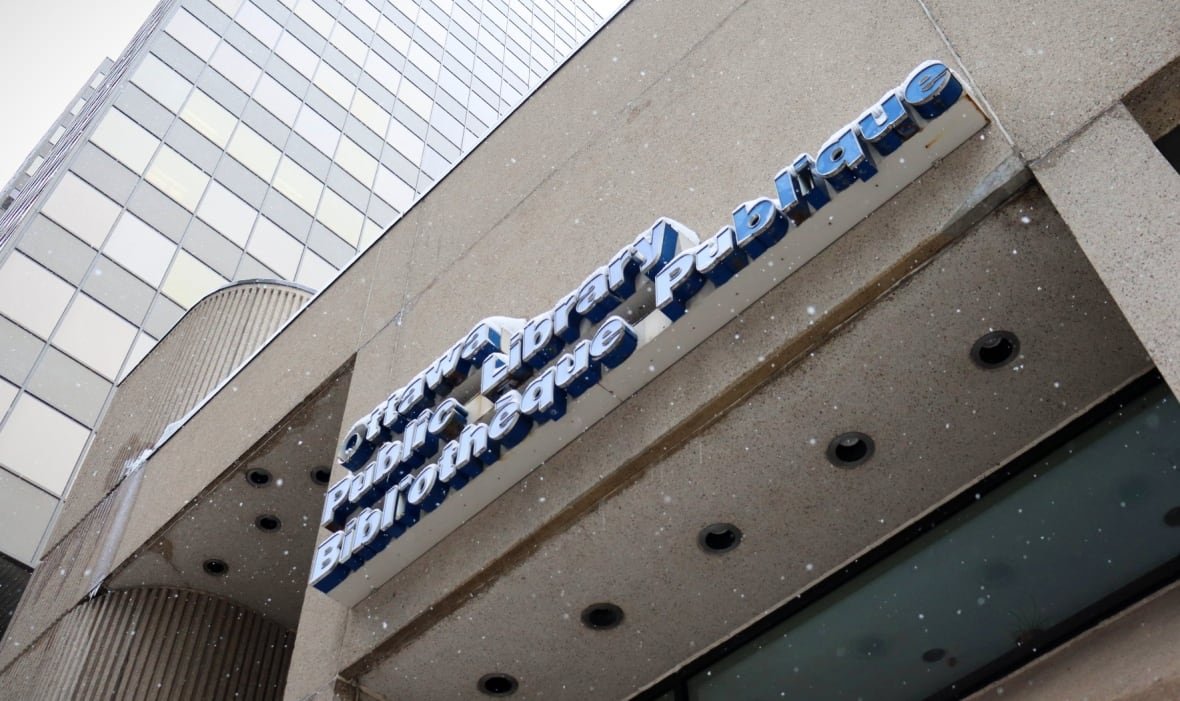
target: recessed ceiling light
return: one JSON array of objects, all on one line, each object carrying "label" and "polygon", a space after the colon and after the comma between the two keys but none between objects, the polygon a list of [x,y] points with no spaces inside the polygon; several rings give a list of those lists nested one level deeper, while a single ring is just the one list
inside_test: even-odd
[{"label": "recessed ceiling light", "polygon": [[826,452],[828,460],[837,467],[846,468],[856,467],[868,461],[872,456],[875,450],[875,444],[872,438],[866,434],[859,432],[846,432],[835,437],[829,444]]},{"label": "recessed ceiling light", "polygon": [[734,525],[729,523],[714,523],[702,529],[698,535],[698,545],[706,552],[713,554],[719,554],[727,552],[737,547],[742,538],[742,531]]},{"label": "recessed ceiling light", "polygon": [[310,472],[310,477],[313,482],[318,485],[327,485],[330,480],[331,472],[330,468],[321,466],[313,468]]},{"label": "recessed ceiling light", "polygon": [[518,683],[516,679],[510,675],[502,673],[492,673],[482,676],[478,682],[477,687],[481,692],[487,695],[497,697],[504,697],[512,694],[518,689]]},{"label": "recessed ceiling light", "polygon": [[205,560],[202,566],[204,571],[211,576],[223,576],[228,573],[228,566],[225,561],[215,558],[212,558]]},{"label": "recessed ceiling light", "polygon": [[252,468],[246,472],[246,479],[249,484],[255,487],[262,487],[268,485],[272,479],[270,472],[264,469],[258,468]]},{"label": "recessed ceiling light", "polygon": [[255,526],[260,530],[267,532],[271,532],[279,530],[282,524],[280,519],[276,515],[270,514],[264,514],[258,516],[255,520]]},{"label": "recessed ceiling light", "polygon": [[584,610],[581,615],[581,620],[584,625],[595,630],[605,630],[615,628],[622,622],[624,615],[620,607],[614,604],[605,602],[591,605]]},{"label": "recessed ceiling light", "polygon": [[975,364],[984,369],[997,369],[1006,365],[1016,358],[1020,349],[1020,342],[1016,335],[1007,331],[992,331],[979,338],[971,348],[970,355]]}]

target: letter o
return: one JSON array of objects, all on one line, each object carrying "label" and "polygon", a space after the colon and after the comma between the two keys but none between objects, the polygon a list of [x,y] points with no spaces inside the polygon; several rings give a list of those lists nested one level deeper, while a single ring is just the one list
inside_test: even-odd
[{"label": "letter o", "polygon": [[437,470],[436,465],[432,464],[427,466],[417,475],[407,491],[407,501],[412,505],[416,506],[420,505],[433,490],[437,479]]}]

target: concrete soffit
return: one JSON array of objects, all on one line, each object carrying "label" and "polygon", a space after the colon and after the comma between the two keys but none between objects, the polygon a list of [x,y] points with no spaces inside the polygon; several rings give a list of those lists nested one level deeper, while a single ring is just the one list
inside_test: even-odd
[{"label": "concrete soffit", "polygon": [[392,632],[390,636],[356,659],[343,659],[337,683],[346,685],[351,693],[364,693],[360,680],[436,624],[459,610],[467,601],[530,557],[542,543],[569,529],[599,503],[639,480],[649,466],[664,460],[763,387],[790,370],[876,302],[890,294],[1008,200],[1024,190],[1034,180],[1030,169],[1014,152],[977,182],[968,195],[934,235],[873,279],[867,281],[835,307],[828,309],[807,331],[789,341],[650,444],[643,451],[610,473],[526,538],[515,544],[474,576],[452,588],[432,606]]}]

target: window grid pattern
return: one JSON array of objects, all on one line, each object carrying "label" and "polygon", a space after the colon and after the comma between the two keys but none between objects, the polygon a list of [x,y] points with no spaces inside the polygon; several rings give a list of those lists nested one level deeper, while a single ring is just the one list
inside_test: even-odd
[{"label": "window grid pattern", "polygon": [[[123,55],[100,69],[25,163],[0,207],[0,283],[33,286],[57,302],[37,309],[0,305],[0,332],[10,335],[18,352],[0,367],[0,442],[18,440],[4,431],[29,423],[20,417],[48,415],[71,455],[56,456],[55,473],[30,464],[0,464],[0,468],[56,500],[64,491],[113,387],[198,299],[227,282],[252,278],[291,279],[318,289],[389,226],[590,35],[602,20],[584,0],[177,0],[159,5]],[[62,392],[60,377],[74,378],[75,392]],[[86,203],[87,216],[78,216],[78,202]]]}]

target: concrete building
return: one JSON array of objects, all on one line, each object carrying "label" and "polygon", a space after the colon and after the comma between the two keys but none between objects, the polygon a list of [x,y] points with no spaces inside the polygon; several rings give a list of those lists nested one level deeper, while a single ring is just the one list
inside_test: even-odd
[{"label": "concrete building", "polygon": [[[1180,8],[1154,2],[966,5],[939,1],[802,5],[760,0],[687,4],[633,0],[451,172],[293,317],[301,291],[272,283],[242,284],[200,303],[120,384],[0,650],[0,687],[8,697],[379,699],[521,698],[596,699],[872,698],[1169,699],[1180,693],[1180,508],[1177,287],[1180,185],[1175,148],[1180,117]],[[208,348],[249,349],[281,327],[259,350],[214,364]]]},{"label": "concrete building", "polygon": [[318,289],[406,210],[601,23],[601,16],[584,0],[458,1],[276,0],[162,0],[118,61],[103,63],[0,196],[0,545],[15,573],[0,580],[0,589],[19,587],[20,570],[38,562],[50,527],[115,386],[198,299],[229,282],[257,278],[290,280]]}]

